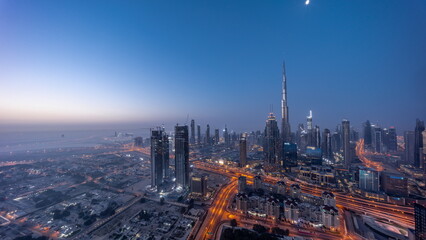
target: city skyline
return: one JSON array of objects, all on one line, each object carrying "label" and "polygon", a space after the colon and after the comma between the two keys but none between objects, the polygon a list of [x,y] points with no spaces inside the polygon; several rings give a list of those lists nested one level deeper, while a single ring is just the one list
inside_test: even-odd
[{"label": "city skyline", "polygon": [[[426,41],[424,2],[414,1],[409,4],[389,0],[385,7],[381,3],[366,1],[356,3],[333,1],[324,2],[313,1],[307,6],[301,1],[262,4],[248,3],[243,6],[239,3],[205,5],[184,3],[166,6],[149,3],[138,4],[128,3],[119,5],[109,2],[102,6],[86,3],[84,12],[78,3],[56,4],[47,0],[48,9],[43,9],[43,4],[5,2],[0,5],[0,12],[4,12],[0,26],[2,36],[0,61],[5,67],[0,76],[3,86],[0,92],[0,130],[5,131],[12,129],[41,129],[40,126],[63,128],[80,128],[84,126],[103,128],[153,126],[164,124],[171,130],[176,123],[185,124],[188,115],[205,129],[207,123],[214,129],[223,129],[225,124],[235,131],[261,130],[271,104],[276,115],[280,115],[281,64],[285,59],[291,127],[303,122],[307,113],[312,110],[315,124],[331,130],[346,117],[358,131],[367,119],[384,127],[395,126],[400,136],[404,130],[414,130],[415,118],[426,119],[426,114],[418,103],[426,100],[422,90],[425,85],[425,49],[422,43]],[[110,15],[119,17],[119,21],[110,20]],[[49,17],[57,19],[57,23],[48,22]],[[94,12],[98,18],[93,22],[91,16]],[[374,14],[374,19],[367,18],[367,14]],[[397,11],[398,19],[391,18]],[[125,38],[126,44],[119,43]]]}]

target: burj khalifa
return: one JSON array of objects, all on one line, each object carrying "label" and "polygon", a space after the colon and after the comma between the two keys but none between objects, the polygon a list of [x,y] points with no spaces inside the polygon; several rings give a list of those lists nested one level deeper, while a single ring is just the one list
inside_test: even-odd
[{"label": "burj khalifa", "polygon": [[283,142],[290,142],[291,140],[291,133],[289,121],[289,113],[287,103],[287,92],[286,77],[285,62],[283,62],[282,83],[282,94],[281,107],[282,113],[281,134],[281,138]]}]

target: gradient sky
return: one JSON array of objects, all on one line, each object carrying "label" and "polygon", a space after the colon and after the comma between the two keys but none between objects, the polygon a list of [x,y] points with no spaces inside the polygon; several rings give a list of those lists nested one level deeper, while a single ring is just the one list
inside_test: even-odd
[{"label": "gradient sky", "polygon": [[307,7],[303,0],[257,1],[33,1],[0,0],[0,123],[3,130],[16,126],[37,125],[119,124],[146,127],[164,124],[185,123],[188,114],[203,126],[208,123],[214,128],[222,128],[225,124],[238,131],[262,129],[272,103],[275,114],[280,115],[281,61],[286,60],[288,84],[288,96],[291,124],[293,131],[299,122],[304,122],[309,110],[313,110],[314,124],[333,129],[345,117],[358,129],[366,118],[385,127],[396,126],[399,131],[414,129],[415,118],[426,119],[426,0],[388,0],[384,1],[358,0],[313,0]]}]

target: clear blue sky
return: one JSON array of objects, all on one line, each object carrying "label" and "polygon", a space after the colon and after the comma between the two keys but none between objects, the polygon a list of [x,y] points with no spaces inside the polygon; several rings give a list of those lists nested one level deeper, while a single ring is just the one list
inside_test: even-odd
[{"label": "clear blue sky", "polygon": [[276,114],[280,116],[281,63],[284,58],[287,66],[289,108],[292,130],[300,122],[304,122],[309,110],[313,110],[314,124],[333,129],[345,117],[357,128],[367,119],[384,127],[396,126],[399,131],[414,129],[415,118],[426,119],[426,0],[398,0],[377,1],[365,0],[312,0],[307,7],[302,0],[260,1],[15,1],[0,0],[0,123],[3,129],[18,125],[45,124],[68,124],[73,125],[93,123],[150,126],[165,124],[185,123],[188,114],[203,126],[208,123],[214,128],[221,128],[226,124],[237,131],[262,129],[272,103]]}]

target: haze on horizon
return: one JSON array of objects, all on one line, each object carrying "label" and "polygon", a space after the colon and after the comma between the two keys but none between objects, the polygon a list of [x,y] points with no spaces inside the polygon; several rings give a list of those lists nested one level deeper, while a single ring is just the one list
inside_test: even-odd
[{"label": "haze on horizon", "polygon": [[211,2],[189,1],[27,1],[0,1],[0,131],[26,129],[96,127],[149,127],[164,124],[170,127],[177,123],[185,124],[188,115],[204,128],[208,122],[213,128],[223,128],[226,123],[231,130],[242,131],[263,129],[266,118],[272,103],[275,114],[280,118],[281,70],[282,61],[286,60],[289,115],[293,132],[298,123],[304,123],[309,110],[313,110],[314,124],[332,129],[346,117],[356,129],[367,119],[384,127],[395,126],[400,134],[405,130],[413,130],[416,117],[425,120],[426,82],[426,2],[421,0],[405,1],[312,1],[306,6],[304,1],[217,1]]}]

